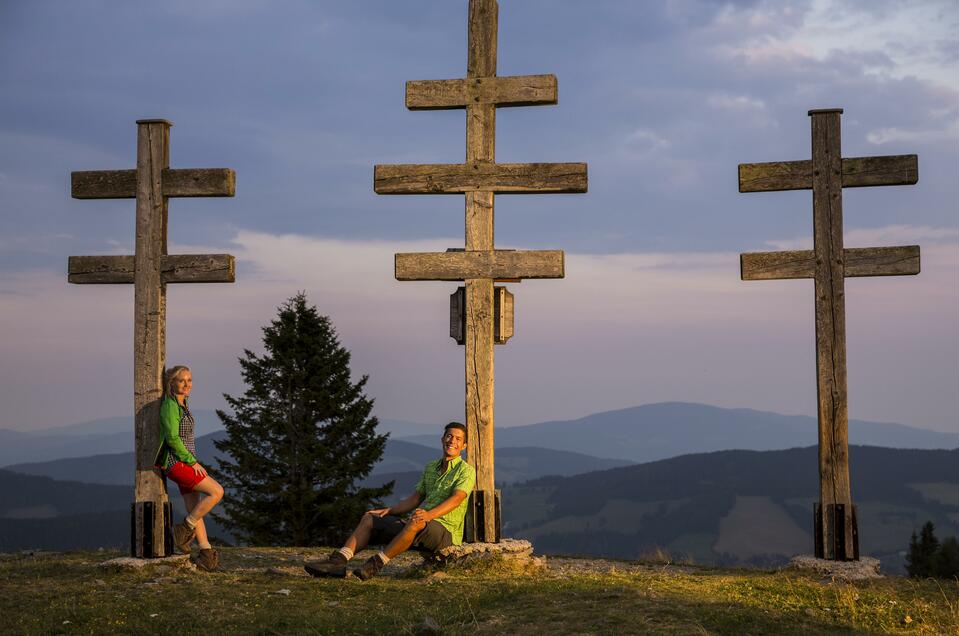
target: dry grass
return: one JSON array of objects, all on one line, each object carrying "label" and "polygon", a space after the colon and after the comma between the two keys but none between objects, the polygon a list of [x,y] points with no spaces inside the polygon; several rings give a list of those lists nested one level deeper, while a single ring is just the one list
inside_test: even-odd
[{"label": "dry grass", "polygon": [[419,557],[403,557],[373,581],[310,579],[301,570],[302,560],[327,554],[326,549],[230,549],[223,551],[223,571],[207,575],[189,570],[109,573],[96,566],[113,554],[93,553],[0,556],[0,632],[32,634],[165,633],[242,634],[313,634],[414,633],[429,618],[445,633],[498,634],[508,632],[575,634],[615,633],[674,634],[771,634],[850,633],[959,634],[959,586],[956,582],[914,581],[897,577],[853,584],[832,582],[793,572],[732,571],[653,563],[632,563],[597,560],[552,559],[548,571],[497,561],[445,569],[413,568]]}]

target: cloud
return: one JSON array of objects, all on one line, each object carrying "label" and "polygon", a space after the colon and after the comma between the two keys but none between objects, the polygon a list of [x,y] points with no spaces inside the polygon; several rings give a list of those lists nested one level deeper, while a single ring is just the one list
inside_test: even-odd
[{"label": "cloud", "polygon": [[[863,228],[848,230],[844,233],[844,246],[849,247],[870,247],[927,244],[944,244],[959,243],[959,228],[937,228],[925,226],[890,225],[877,228]],[[775,250],[806,250],[814,248],[811,236],[788,239],[778,239],[765,242]]]},{"label": "cloud", "polygon": [[[736,252],[641,253],[567,254],[567,278],[508,285],[516,297],[516,336],[497,352],[497,418],[505,426],[660,400],[676,399],[812,414],[815,403],[811,282],[807,281],[740,282]],[[299,290],[332,319],[345,346],[353,353],[353,373],[371,375],[369,389],[381,417],[430,422],[462,412],[462,350],[448,338],[448,298],[456,283],[394,281],[391,274],[394,251],[443,251],[454,239],[419,241],[360,241],[241,230],[231,239],[239,273],[234,285],[170,285],[168,291],[168,348],[170,361],[191,363],[198,379],[197,405],[221,407],[218,394],[243,392],[236,361],[243,348],[259,350],[261,328],[275,316],[276,307]],[[67,286],[63,272],[37,271],[6,276],[0,284],[0,331],[18,336],[0,341],[0,401],[9,406],[4,426],[40,426],[124,413],[130,405],[132,286]],[[959,350],[952,328],[959,320],[959,236],[951,229],[900,227],[875,229],[867,241],[923,239],[923,273],[918,277],[858,279],[847,284],[851,388],[858,397],[852,416],[946,427],[957,404],[938,393],[938,379],[949,377]],[[170,253],[205,252],[210,246],[174,244]],[[44,399],[50,387],[57,387],[57,400]]]}]

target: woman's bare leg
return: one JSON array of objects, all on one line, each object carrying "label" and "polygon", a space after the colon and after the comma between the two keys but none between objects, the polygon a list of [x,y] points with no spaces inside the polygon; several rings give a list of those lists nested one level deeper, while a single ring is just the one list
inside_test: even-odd
[{"label": "woman's bare leg", "polygon": [[[207,476],[194,487],[194,492],[189,494],[197,496],[197,502],[187,511],[191,516],[198,521],[198,525],[204,516],[222,499],[224,492],[222,486],[211,477]],[[201,493],[207,496],[200,498],[198,493]]]},{"label": "woman's bare leg", "polygon": [[[195,537],[198,543],[202,545],[208,542],[208,538],[204,522],[202,518],[198,518],[195,527]],[[200,501],[200,496],[197,492],[183,493],[184,503],[188,513],[195,508]]]}]

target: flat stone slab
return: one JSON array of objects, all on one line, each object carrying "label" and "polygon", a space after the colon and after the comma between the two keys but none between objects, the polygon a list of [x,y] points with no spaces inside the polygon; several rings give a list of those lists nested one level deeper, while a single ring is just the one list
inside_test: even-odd
[{"label": "flat stone slab", "polygon": [[176,569],[195,569],[195,565],[190,560],[190,555],[184,554],[173,555],[173,556],[149,559],[129,557],[119,557],[102,562],[97,566],[102,569],[118,571],[129,571],[158,570],[162,573]]},{"label": "flat stone slab", "polygon": [[879,571],[881,561],[872,557],[862,557],[857,561],[838,561],[821,559],[807,555],[802,555],[791,558],[788,568],[804,570],[811,570],[823,576],[832,578],[852,581],[873,579],[885,577]]},{"label": "flat stone slab", "polygon": [[447,564],[456,563],[463,563],[475,560],[498,557],[514,560],[528,560],[532,559],[533,546],[528,540],[504,539],[497,543],[464,543],[458,546],[451,546],[437,552],[432,556],[432,560]]}]

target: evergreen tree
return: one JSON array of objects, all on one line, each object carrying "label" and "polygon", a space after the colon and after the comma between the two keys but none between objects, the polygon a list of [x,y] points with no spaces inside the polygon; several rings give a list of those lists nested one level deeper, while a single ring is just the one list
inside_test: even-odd
[{"label": "evergreen tree", "polygon": [[937,571],[936,575],[941,578],[954,578],[959,577],[959,542],[953,537],[948,537],[943,540],[940,547],[937,562]]},{"label": "evergreen tree", "polygon": [[367,476],[384,451],[387,436],[376,434],[377,419],[371,416],[373,401],[363,394],[367,376],[352,384],[349,365],[350,353],[340,345],[331,321],[308,304],[305,294],[300,292],[279,308],[277,318],[262,330],[265,353],[259,356],[246,349],[239,361],[246,388],[243,397],[224,396],[234,414],[217,411],[228,435],[214,445],[226,454],[214,476],[229,490],[223,502],[225,526],[251,545],[334,545],[343,540],[365,510],[381,505],[379,500],[392,492],[393,483],[377,488],[357,488],[355,481]]},{"label": "evergreen tree", "polygon": [[938,562],[940,546],[939,542],[934,533],[934,524],[928,520],[921,529],[919,537],[913,532],[910,542],[907,558],[907,571],[911,577],[922,578],[936,576],[938,572]]}]

